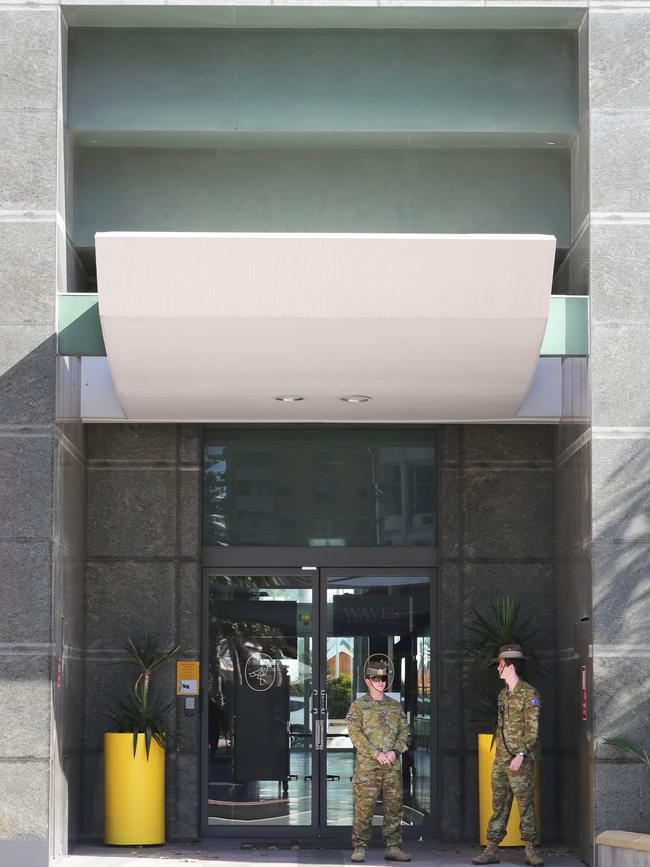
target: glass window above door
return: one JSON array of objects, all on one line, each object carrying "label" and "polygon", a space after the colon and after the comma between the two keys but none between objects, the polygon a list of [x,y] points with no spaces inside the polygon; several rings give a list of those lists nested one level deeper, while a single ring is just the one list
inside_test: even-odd
[{"label": "glass window above door", "polygon": [[435,546],[436,520],[436,456],[434,431],[370,430],[284,430],[268,431],[240,430],[207,431],[204,443],[203,468],[203,540],[205,545],[231,546]]}]

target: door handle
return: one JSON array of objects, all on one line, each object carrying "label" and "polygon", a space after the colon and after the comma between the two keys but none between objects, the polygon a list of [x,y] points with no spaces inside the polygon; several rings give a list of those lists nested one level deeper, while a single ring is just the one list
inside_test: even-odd
[{"label": "door handle", "polygon": [[322,688],[321,693],[321,702],[320,707],[321,717],[322,715],[325,719],[327,715],[328,700],[327,695],[327,690]]},{"label": "door handle", "polygon": [[312,692],[311,701],[311,714],[316,716],[319,712],[318,705],[318,690],[314,689]]},{"label": "door handle", "polygon": [[322,723],[320,719],[316,719],[314,723],[314,746],[316,751],[322,751],[323,749]]}]

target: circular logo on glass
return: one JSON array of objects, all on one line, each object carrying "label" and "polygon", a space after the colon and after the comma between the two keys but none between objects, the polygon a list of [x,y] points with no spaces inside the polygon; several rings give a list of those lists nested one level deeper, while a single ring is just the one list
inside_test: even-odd
[{"label": "circular logo on glass", "polygon": [[246,684],[254,691],[262,692],[271,688],[275,682],[277,669],[275,660],[266,653],[261,652],[254,656],[249,657],[245,666],[244,673]]},{"label": "circular logo on glass", "polygon": [[380,653],[376,653],[370,655],[367,659],[364,668],[369,665],[373,665],[379,668],[384,668],[387,673],[387,682],[385,690],[386,692],[390,692],[394,679],[394,666],[392,661],[386,654]]}]

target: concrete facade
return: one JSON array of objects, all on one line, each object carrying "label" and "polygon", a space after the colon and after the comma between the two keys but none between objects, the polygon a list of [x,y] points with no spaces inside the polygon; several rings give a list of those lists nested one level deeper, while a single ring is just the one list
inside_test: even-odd
[{"label": "concrete facade", "polygon": [[[468,707],[472,685],[457,680],[459,625],[472,608],[503,589],[518,592],[539,612],[544,628],[540,647],[554,674],[545,686],[543,831],[593,864],[593,835],[608,828],[647,832],[650,792],[644,767],[596,744],[603,735],[628,734],[648,746],[650,734],[650,583],[650,428],[648,390],[650,243],[650,8],[644,2],[581,0],[578,39],[579,127],[571,154],[571,246],[556,279],[556,291],[591,297],[591,423],[571,402],[585,367],[564,361],[565,417],[560,426],[450,426],[442,432],[439,565],[438,576],[442,606],[441,658],[440,818],[445,840],[470,840],[476,837],[474,735]],[[196,426],[85,426],[72,421],[79,384],[79,362],[56,358],[55,292],[71,291],[83,281],[82,267],[72,252],[71,181],[65,137],[68,5],[9,0],[0,13],[0,473],[0,864],[44,865],[80,840],[101,836],[101,710],[99,699],[124,670],[121,630],[134,636],[145,623],[173,643],[182,639],[187,655],[198,654],[200,594],[200,429]],[[168,831],[170,838],[193,838],[198,832],[199,731],[196,721],[177,716],[178,743],[169,756]],[[465,3],[383,0],[356,4],[360,9],[469,6]],[[580,719],[580,666],[587,666],[587,720]],[[530,4],[489,2],[469,7],[520,9]],[[535,3],[542,12],[574,8],[572,3]]]}]

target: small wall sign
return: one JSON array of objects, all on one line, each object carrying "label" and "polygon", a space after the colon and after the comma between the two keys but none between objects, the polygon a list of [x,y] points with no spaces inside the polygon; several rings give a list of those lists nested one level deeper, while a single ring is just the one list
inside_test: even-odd
[{"label": "small wall sign", "polygon": [[186,661],[179,660],[176,664],[176,670],[177,696],[195,696],[199,695],[199,689],[200,665],[199,661],[186,660]]}]

